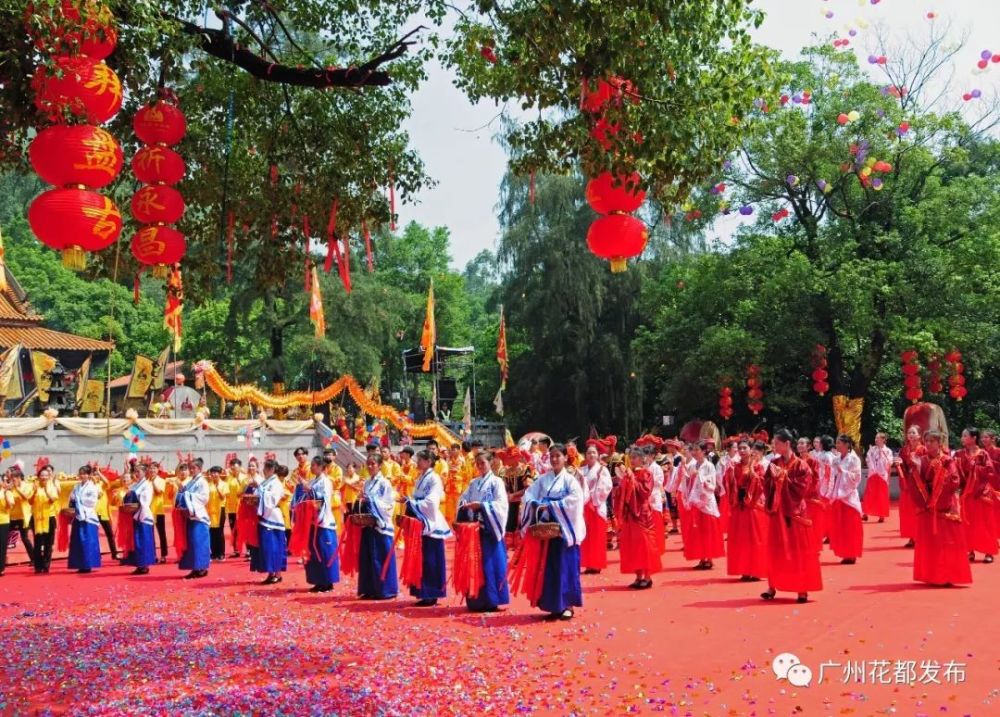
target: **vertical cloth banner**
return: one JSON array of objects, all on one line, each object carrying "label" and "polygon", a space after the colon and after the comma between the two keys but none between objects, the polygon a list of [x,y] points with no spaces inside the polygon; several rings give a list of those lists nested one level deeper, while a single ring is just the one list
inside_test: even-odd
[{"label": "vertical cloth banner", "polygon": [[103,407],[105,391],[105,382],[101,380],[88,379],[86,383],[85,392],[80,403],[80,412],[84,414],[89,413],[99,414]]},{"label": "vertical cloth banner", "polygon": [[77,406],[81,406],[84,401],[87,385],[89,379],[92,355],[89,355],[84,361],[77,373],[77,386],[75,399]]},{"label": "vertical cloth banner", "polygon": [[51,372],[55,367],[57,362],[55,358],[42,352],[31,350],[31,363],[40,402],[44,404],[48,402],[49,398],[49,392],[52,382]]},{"label": "vertical cloth banner", "polygon": [[181,346],[182,334],[183,286],[181,271],[178,264],[171,269],[167,284],[167,294],[164,312],[164,326],[173,337],[173,349],[175,353],[179,351]]},{"label": "vertical cloth banner", "polygon": [[324,338],[326,329],[324,310],[317,268],[314,264],[311,269],[311,285],[309,311],[309,317],[314,326],[316,338]]},{"label": "vertical cloth banner", "polygon": [[149,390],[153,380],[153,372],[154,368],[152,359],[142,355],[137,354],[134,361],[133,371],[131,375],[126,397],[129,398],[144,398],[146,394]]},{"label": "vertical cloth banner", "polygon": [[470,435],[473,427],[472,418],[472,411],[471,388],[467,386],[463,404],[463,427],[468,435]]},{"label": "vertical cloth banner", "polygon": [[[505,390],[508,376],[508,352],[505,321],[503,306],[501,304],[500,311],[500,319],[497,348],[496,356],[499,364],[501,381],[500,386],[500,391]],[[498,411],[501,415],[503,411]]]},{"label": "vertical cloth banner", "polygon": [[153,370],[151,386],[150,388],[156,391],[161,391],[165,388],[166,378],[165,374],[169,357],[170,347],[166,347],[159,355],[154,365]]},{"label": "vertical cloth banner", "polygon": [[427,301],[425,319],[423,326],[420,347],[424,352],[422,368],[424,372],[430,371],[437,339],[436,334],[436,326],[434,313],[435,307],[433,280],[431,280]]},{"label": "vertical cloth banner", "polygon": [[0,395],[7,399],[22,399],[24,394],[23,378],[20,367],[20,355],[23,348],[20,343],[0,354]]}]

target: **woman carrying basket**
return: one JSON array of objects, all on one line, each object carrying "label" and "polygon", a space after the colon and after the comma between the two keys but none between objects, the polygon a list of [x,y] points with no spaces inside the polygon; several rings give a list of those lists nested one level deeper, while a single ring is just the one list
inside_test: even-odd
[{"label": "woman carrying basket", "polygon": [[[507,580],[507,561],[504,536],[509,506],[504,482],[491,471],[493,453],[485,450],[478,453],[474,465],[477,475],[459,499],[457,532],[459,544],[456,549],[453,577],[459,590],[465,592],[468,608],[473,612],[496,612],[499,606],[509,604],[509,592]],[[477,541],[477,545],[468,545],[469,550],[460,550],[464,542],[464,531],[469,531],[471,540]],[[459,564],[462,556],[468,561],[464,566]],[[478,547],[478,561],[474,554]],[[474,586],[480,587],[477,591],[472,591]]]}]

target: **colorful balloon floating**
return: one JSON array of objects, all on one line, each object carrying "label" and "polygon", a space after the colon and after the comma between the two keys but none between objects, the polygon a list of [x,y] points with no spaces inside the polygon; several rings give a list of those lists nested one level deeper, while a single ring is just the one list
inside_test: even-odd
[{"label": "colorful balloon floating", "polygon": [[111,199],[92,190],[106,186],[119,174],[123,162],[122,149],[110,134],[96,125],[110,120],[121,109],[122,87],[116,73],[102,61],[113,51],[117,38],[113,17],[106,4],[92,0],[78,6],[70,3],[29,6],[26,24],[37,49],[59,53],[52,60],[37,67],[32,80],[35,107],[54,124],[39,132],[29,148],[29,160],[41,178],[56,187],[38,196],[29,207],[28,218],[34,234],[44,244],[62,253],[63,265],[76,271],[86,268],[86,252],[100,251],[117,241],[122,228],[122,215]]},{"label": "colorful balloon floating", "polygon": [[924,396],[921,387],[920,366],[918,353],[914,350],[908,350],[901,353],[902,372],[904,376],[905,398],[913,403],[917,402]]},{"label": "colorful balloon floating", "polygon": [[754,364],[750,364],[747,368],[747,376],[746,380],[747,392],[747,403],[748,407],[753,414],[757,415],[764,409],[762,383],[760,377],[760,368]]},{"label": "colorful balloon floating", "polygon": [[778,222],[788,217],[791,214],[787,208],[783,208],[772,214],[771,218],[773,221]]},{"label": "colorful balloon floating", "polygon": [[753,214],[753,206],[745,204],[741,206],[739,210],[739,214],[743,216],[749,216]]}]

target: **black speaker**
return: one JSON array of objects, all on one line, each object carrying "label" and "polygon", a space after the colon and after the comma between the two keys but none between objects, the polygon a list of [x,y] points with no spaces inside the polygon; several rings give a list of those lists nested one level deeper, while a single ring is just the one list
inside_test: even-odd
[{"label": "black speaker", "polygon": [[412,395],[410,402],[410,411],[413,415],[414,422],[419,423],[426,421],[428,417],[426,408],[427,404],[424,398],[418,395]]},{"label": "black speaker", "polygon": [[450,412],[455,401],[458,395],[457,385],[455,379],[447,378],[441,378],[438,382],[438,401],[439,409]]}]

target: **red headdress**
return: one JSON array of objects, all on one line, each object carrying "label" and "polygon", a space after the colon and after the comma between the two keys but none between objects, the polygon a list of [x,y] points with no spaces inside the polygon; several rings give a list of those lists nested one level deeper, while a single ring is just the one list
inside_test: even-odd
[{"label": "red headdress", "polygon": [[617,436],[613,435],[608,435],[602,439],[601,437],[591,438],[586,441],[586,446],[594,446],[597,448],[599,455],[610,455],[614,453],[617,445]]},{"label": "red headdress", "polygon": [[658,451],[662,449],[664,443],[663,439],[658,436],[647,433],[635,441],[634,446],[641,448],[648,446],[652,447]]},{"label": "red headdress", "polygon": [[51,467],[50,459],[46,456],[40,456],[36,461],[34,468],[36,477],[45,467]]}]

